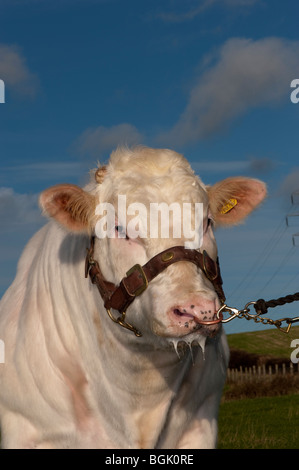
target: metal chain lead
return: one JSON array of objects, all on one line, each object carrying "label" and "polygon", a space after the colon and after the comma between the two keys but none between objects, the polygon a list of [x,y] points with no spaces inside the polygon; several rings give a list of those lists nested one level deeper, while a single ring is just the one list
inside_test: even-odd
[{"label": "metal chain lead", "polygon": [[[294,318],[282,318],[277,320],[273,320],[270,318],[265,317],[261,317],[261,313],[253,313],[255,314],[250,313],[249,305],[256,305],[257,302],[251,301],[245,305],[244,309],[240,310],[230,307],[225,304],[218,310],[217,315],[217,319],[225,312],[229,312],[229,317],[222,319],[222,323],[226,323],[232,320],[237,317],[240,318],[244,318],[247,320],[254,320],[255,323],[260,323],[265,324],[272,325],[276,327],[281,331],[285,333],[289,333],[292,324],[299,321],[299,316]],[[284,322],[288,325],[284,328],[281,326]]]}]

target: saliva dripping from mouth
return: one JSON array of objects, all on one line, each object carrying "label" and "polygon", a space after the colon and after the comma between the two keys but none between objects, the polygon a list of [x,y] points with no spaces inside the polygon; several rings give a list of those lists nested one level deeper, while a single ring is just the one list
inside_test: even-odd
[{"label": "saliva dripping from mouth", "polygon": [[184,354],[185,351],[188,347],[191,355],[193,365],[194,364],[194,360],[193,349],[198,346],[201,348],[203,356],[203,360],[204,358],[206,338],[206,337],[202,336],[198,337],[198,334],[189,334],[188,337],[184,338],[180,337],[181,338],[172,338],[168,341],[173,347],[179,360],[183,359],[182,358],[181,354],[180,356],[180,352]]}]

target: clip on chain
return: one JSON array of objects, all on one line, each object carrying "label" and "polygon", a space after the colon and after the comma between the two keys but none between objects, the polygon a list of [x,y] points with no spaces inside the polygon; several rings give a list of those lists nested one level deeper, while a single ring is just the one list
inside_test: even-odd
[{"label": "clip on chain", "polygon": [[[260,317],[268,312],[268,308],[273,308],[279,306],[299,300],[299,291],[296,294],[290,295],[274,300],[267,301],[260,299],[257,301],[252,301],[248,302],[242,310],[230,307],[225,304],[218,310],[217,314],[217,318],[220,318],[224,311],[229,313],[229,317],[221,319],[223,323],[227,323],[237,317],[240,318],[244,318],[248,320],[253,320],[257,323],[272,325],[276,327],[281,331],[288,334],[293,323],[299,322],[299,316],[294,318],[290,318],[288,317],[275,320],[265,317]],[[250,313],[249,305],[253,305],[257,313]],[[284,329],[281,325],[284,323],[288,324]]]}]

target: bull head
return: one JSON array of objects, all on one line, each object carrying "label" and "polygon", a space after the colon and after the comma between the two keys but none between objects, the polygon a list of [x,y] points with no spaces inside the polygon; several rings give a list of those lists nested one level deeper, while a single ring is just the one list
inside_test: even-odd
[{"label": "bull head", "polygon": [[[213,233],[213,226],[227,226],[241,223],[262,201],[266,195],[266,185],[259,180],[243,177],[227,178],[211,186],[205,186],[199,178],[195,176],[188,162],[180,155],[169,150],[157,150],[145,148],[138,148],[134,150],[120,149],[113,153],[107,167],[98,168],[94,173],[95,182],[91,182],[85,189],[69,184],[58,185],[44,191],[40,198],[40,203],[45,213],[72,232],[82,232],[94,234],[97,221],[96,207],[99,202],[106,201],[114,206],[118,194],[126,195],[131,200],[141,200],[147,208],[151,202],[164,200],[168,203],[199,202],[203,203],[203,219],[202,224],[203,236],[201,250],[205,250],[212,259],[217,260],[217,248]],[[149,288],[129,311],[138,328],[153,332],[158,337],[187,339],[192,342],[200,333],[205,336],[214,335],[219,331],[219,325],[201,326],[204,319],[212,323],[216,313],[220,306],[219,299],[210,281],[193,265],[184,261],[171,266],[153,281]],[[117,285],[134,264],[143,265],[160,252],[177,245],[183,245],[185,241],[183,235],[179,240],[169,239],[131,238],[126,234],[119,236],[119,222],[116,215],[113,237],[109,240],[96,239],[94,255],[98,262],[105,279]],[[140,315],[141,310],[147,312],[144,316]]]}]

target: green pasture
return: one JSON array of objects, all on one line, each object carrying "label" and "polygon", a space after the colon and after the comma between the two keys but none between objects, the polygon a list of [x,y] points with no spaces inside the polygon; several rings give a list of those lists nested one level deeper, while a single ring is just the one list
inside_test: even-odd
[{"label": "green pasture", "polygon": [[[294,377],[278,377],[272,381],[273,390],[257,381],[239,385],[240,398],[227,399],[229,387],[225,387],[223,400],[220,407],[219,420],[218,449],[299,449],[299,394],[298,379]],[[293,350],[291,346],[291,341],[299,338],[299,326],[291,328],[288,334],[283,333],[275,328],[262,329],[253,332],[227,335],[230,348],[236,349],[263,356],[277,358],[285,358],[286,362],[290,361],[290,355]],[[254,398],[244,397],[244,389],[249,396],[258,395]]]},{"label": "green pasture", "polygon": [[218,428],[219,429],[218,440],[218,449],[299,449],[299,394],[288,395],[271,397],[262,397],[251,399],[243,399],[223,402],[220,408]]},{"label": "green pasture", "polygon": [[275,328],[261,329],[256,331],[244,333],[232,334],[227,335],[227,337],[230,348],[243,350],[249,353],[277,357],[283,357],[289,360],[292,350],[290,346],[293,339],[299,339],[299,326],[292,326],[288,334],[282,332]]}]

